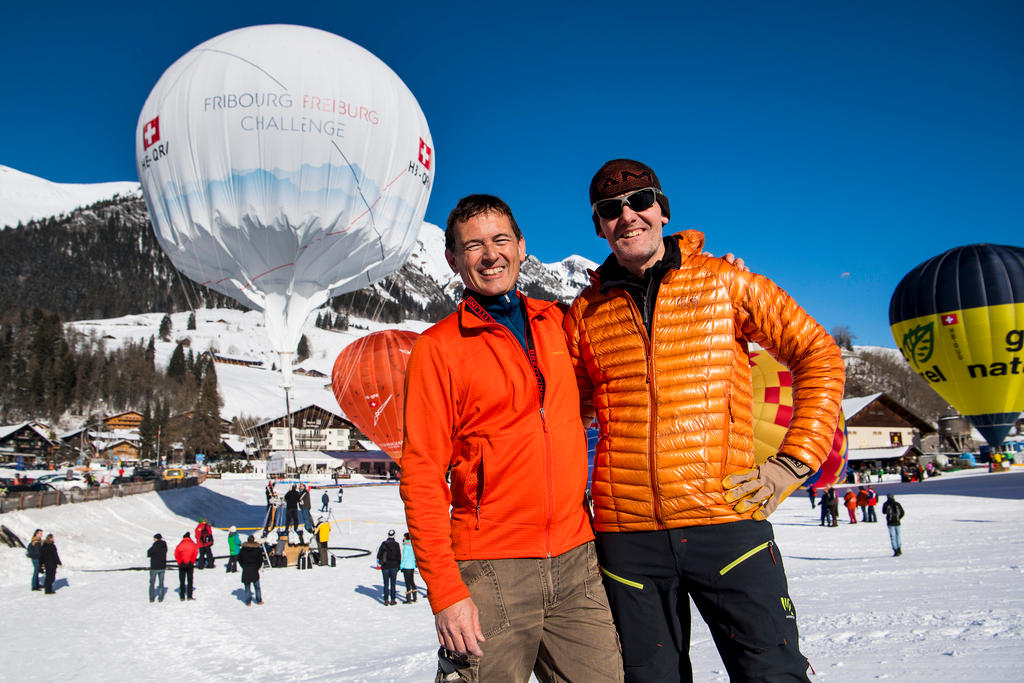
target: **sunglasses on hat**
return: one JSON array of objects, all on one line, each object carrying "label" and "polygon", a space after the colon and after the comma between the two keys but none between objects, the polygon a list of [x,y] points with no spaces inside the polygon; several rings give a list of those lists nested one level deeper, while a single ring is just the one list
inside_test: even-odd
[{"label": "sunglasses on hat", "polygon": [[633,192],[622,197],[601,200],[592,204],[592,209],[601,219],[610,220],[617,218],[622,214],[623,206],[628,205],[635,212],[640,212],[650,208],[656,202],[658,191],[655,187],[647,187]]}]

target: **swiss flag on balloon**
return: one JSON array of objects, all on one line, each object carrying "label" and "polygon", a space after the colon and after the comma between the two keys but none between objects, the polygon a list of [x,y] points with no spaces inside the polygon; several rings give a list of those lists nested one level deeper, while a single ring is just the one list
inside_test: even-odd
[{"label": "swiss flag on balloon", "polygon": [[159,125],[159,116],[147,122],[144,126],[142,134],[144,146],[144,151],[160,140]]},{"label": "swiss flag on balloon", "polygon": [[954,325],[958,323],[958,318],[957,314],[953,313],[949,313],[942,316],[942,322],[943,326],[947,326]]},{"label": "swiss flag on balloon", "polygon": [[428,171],[431,167],[432,159],[432,148],[420,137],[419,144],[419,149],[418,160]]}]

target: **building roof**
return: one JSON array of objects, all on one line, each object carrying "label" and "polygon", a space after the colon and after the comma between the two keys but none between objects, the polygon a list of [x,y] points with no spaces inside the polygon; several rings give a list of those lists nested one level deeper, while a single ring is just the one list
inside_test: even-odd
[{"label": "building roof", "polygon": [[869,404],[883,394],[879,392],[867,396],[844,399],[841,404],[844,416],[848,420],[869,405]]},{"label": "building roof", "polygon": [[938,430],[929,422],[919,417],[894,399],[883,393],[878,393],[867,396],[842,400],[843,413],[848,425],[853,417],[871,404],[877,401],[907,421],[923,435],[934,433]]},{"label": "building roof", "polygon": [[887,460],[897,458],[901,458],[907,455],[921,455],[921,451],[913,445],[907,446],[853,449],[853,448],[848,449],[848,461],[874,460]]},{"label": "building roof", "polygon": [[34,421],[29,421],[13,425],[0,426],[0,440],[5,438],[27,427],[31,429],[48,442],[54,442],[47,430],[50,429],[44,424]]}]

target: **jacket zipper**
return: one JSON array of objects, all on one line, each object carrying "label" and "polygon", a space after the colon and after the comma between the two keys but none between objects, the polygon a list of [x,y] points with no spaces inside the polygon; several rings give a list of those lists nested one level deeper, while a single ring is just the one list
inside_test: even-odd
[{"label": "jacket zipper", "polygon": [[[545,550],[548,558],[552,556],[551,545],[551,526],[554,513],[553,506],[552,467],[552,460],[550,438],[544,407],[542,403],[540,387],[535,381],[540,417],[545,440],[545,464],[547,495],[548,505],[545,526]],[[513,344],[522,350],[530,370],[530,374],[533,375],[533,365],[530,359],[528,350],[522,347],[515,335],[504,325],[495,321],[485,321],[490,325],[498,327],[511,338]],[[477,529],[479,529],[480,500],[482,496],[483,482],[482,475],[478,482],[478,495],[476,512],[477,516]],[[528,312],[524,311],[525,324],[529,327],[533,324]],[[537,372],[541,371],[538,362]],[[483,474],[481,461],[481,475]]]},{"label": "jacket zipper", "polygon": [[[646,365],[646,380],[649,396],[649,420],[648,424],[649,440],[648,472],[652,495],[652,502],[656,525],[658,529],[665,529],[662,515],[660,495],[657,479],[656,454],[657,408],[657,383],[654,377],[655,370],[653,354],[653,341],[648,334],[642,315],[632,298],[627,292],[623,292],[628,303],[635,323],[639,317],[639,329],[644,346]],[[654,315],[652,312],[652,333],[655,328],[653,322]]]}]

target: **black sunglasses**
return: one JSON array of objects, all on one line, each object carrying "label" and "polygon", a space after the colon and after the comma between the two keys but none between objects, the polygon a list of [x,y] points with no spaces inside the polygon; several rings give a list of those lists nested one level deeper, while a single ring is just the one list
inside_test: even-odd
[{"label": "black sunglasses", "polygon": [[601,200],[592,205],[592,209],[601,219],[610,220],[617,218],[622,214],[623,206],[627,204],[635,212],[641,212],[651,207],[657,199],[658,190],[652,187],[648,187],[633,192],[623,197]]}]

